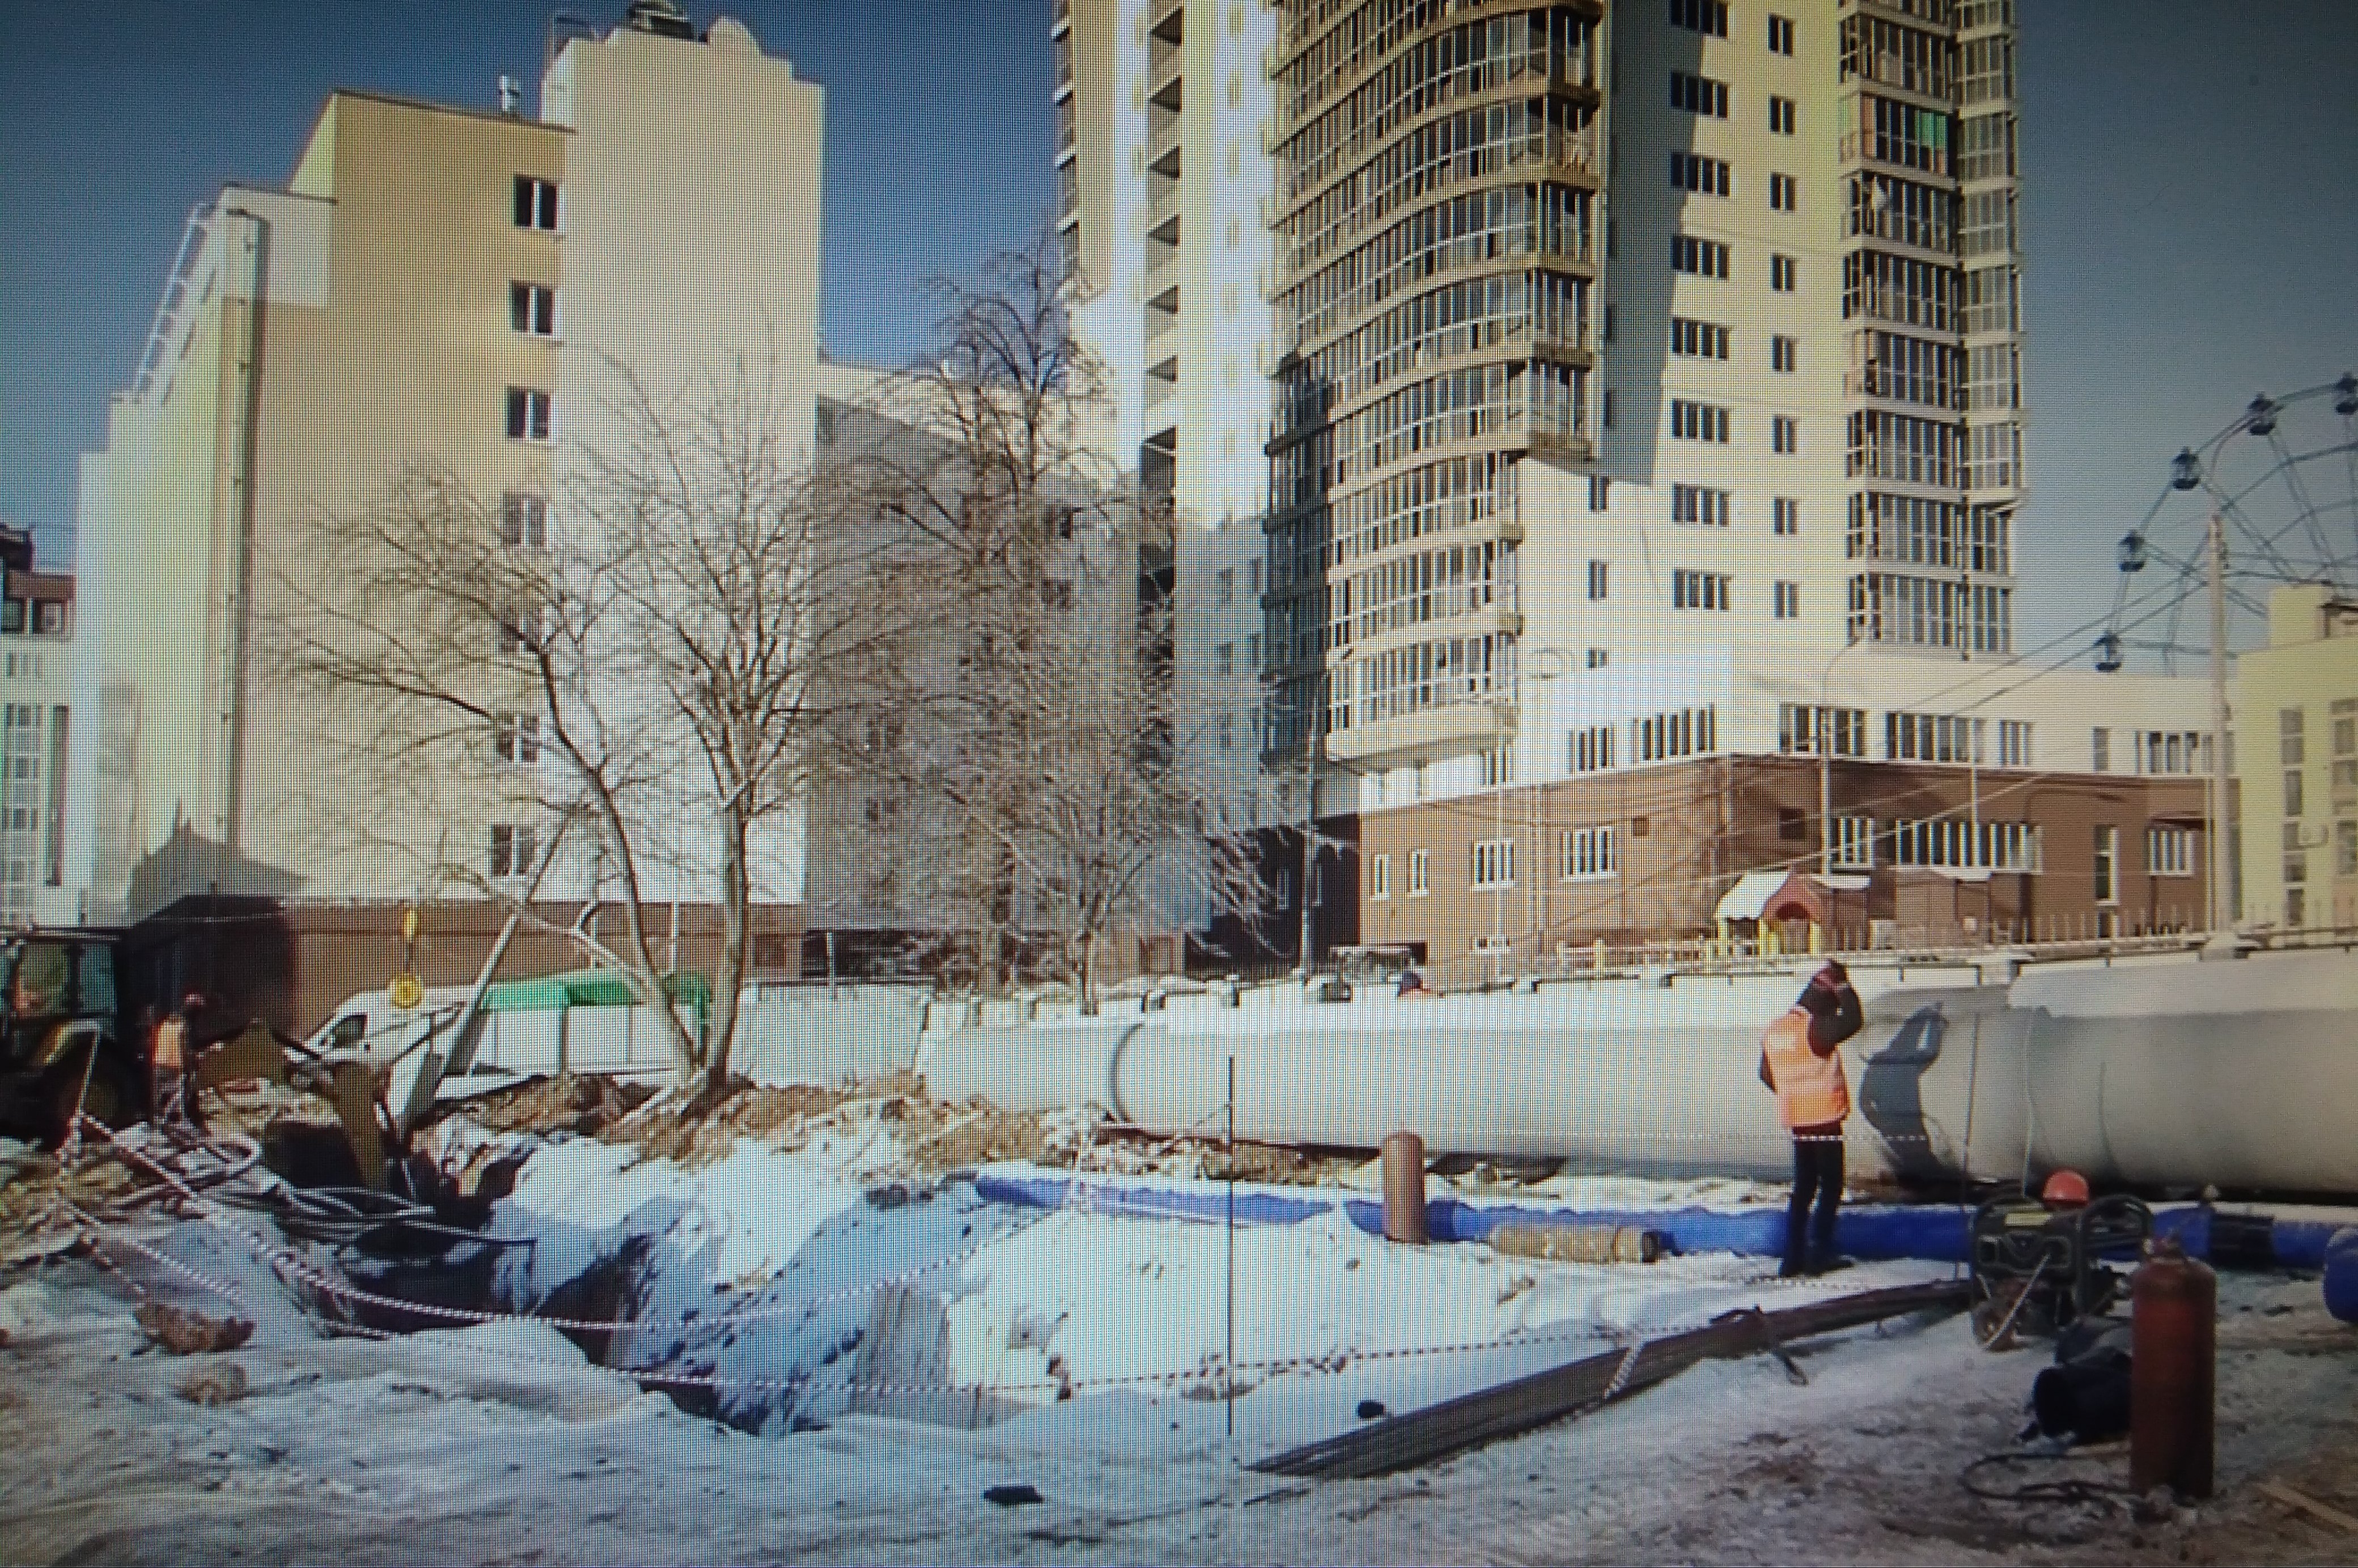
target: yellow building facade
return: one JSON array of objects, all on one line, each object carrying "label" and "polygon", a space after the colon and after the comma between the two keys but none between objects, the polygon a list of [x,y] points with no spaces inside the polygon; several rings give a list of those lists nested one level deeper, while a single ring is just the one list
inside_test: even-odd
[{"label": "yellow building facade", "polygon": [[[89,806],[79,849],[94,918],[136,918],[189,893],[392,899],[433,895],[456,866],[496,879],[527,871],[519,845],[548,842],[533,781],[355,778],[341,759],[384,747],[389,715],[356,699],[338,711],[302,693],[274,654],[269,627],[354,568],[331,549],[327,520],[371,506],[406,463],[444,468],[532,540],[562,524],[562,497],[614,417],[607,392],[625,371],[662,406],[757,356],[780,387],[790,441],[807,453],[816,382],[824,92],[725,17],[698,36],[632,24],[563,39],[544,80],[537,120],[503,81],[501,109],[481,111],[346,90],[330,94],[284,189],[232,184],[193,214],[135,384],[113,401],[105,449],[83,457],[80,509],[82,599],[77,734]],[[487,668],[485,701],[496,706],[502,673]]]},{"label": "yellow building facade", "polygon": [[2235,689],[2236,773],[2240,800],[2242,923],[2265,928],[2358,928],[2358,600],[2320,583],[2276,589],[2269,600],[2269,644],[2238,655]]}]

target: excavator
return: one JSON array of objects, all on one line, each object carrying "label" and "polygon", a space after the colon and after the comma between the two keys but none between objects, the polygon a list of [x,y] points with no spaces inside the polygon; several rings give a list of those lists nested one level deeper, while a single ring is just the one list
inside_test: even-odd
[{"label": "excavator", "polygon": [[0,1128],[45,1141],[61,1137],[76,1110],[111,1127],[122,1127],[146,1115],[148,1090],[143,1044],[124,1026],[116,980],[117,934],[96,930],[32,928],[0,935],[0,974],[5,974],[0,1010]]}]

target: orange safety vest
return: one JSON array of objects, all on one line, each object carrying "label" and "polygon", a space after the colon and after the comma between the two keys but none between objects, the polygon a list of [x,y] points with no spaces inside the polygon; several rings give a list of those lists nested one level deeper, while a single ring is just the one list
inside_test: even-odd
[{"label": "orange safety vest", "polygon": [[1811,1014],[1798,1004],[1769,1026],[1762,1040],[1762,1050],[1768,1060],[1783,1126],[1790,1130],[1840,1122],[1849,1115],[1851,1102],[1840,1051],[1821,1056],[1812,1050],[1808,1037]]}]

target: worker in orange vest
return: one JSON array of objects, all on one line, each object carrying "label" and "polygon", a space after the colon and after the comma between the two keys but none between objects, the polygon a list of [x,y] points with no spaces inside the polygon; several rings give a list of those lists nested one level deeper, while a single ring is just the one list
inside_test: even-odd
[{"label": "worker in orange vest", "polygon": [[1776,1095],[1780,1120],[1792,1138],[1794,1174],[1780,1276],[1816,1275],[1839,1265],[1834,1249],[1835,1226],[1844,1183],[1843,1128],[1852,1103],[1838,1047],[1864,1026],[1860,1000],[1841,964],[1831,960],[1813,975],[1794,1005],[1768,1027],[1761,1042],[1759,1079]]}]

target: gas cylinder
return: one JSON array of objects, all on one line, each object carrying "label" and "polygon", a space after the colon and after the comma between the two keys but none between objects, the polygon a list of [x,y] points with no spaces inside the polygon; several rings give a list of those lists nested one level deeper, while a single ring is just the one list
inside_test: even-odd
[{"label": "gas cylinder", "polygon": [[2216,1276],[2204,1263],[2187,1259],[2174,1237],[2158,1239],[2131,1280],[2132,1322],[2130,1475],[2132,1487],[2141,1493],[2161,1484],[2188,1498],[2206,1498],[2212,1491],[2214,1448],[2216,1312]]}]

